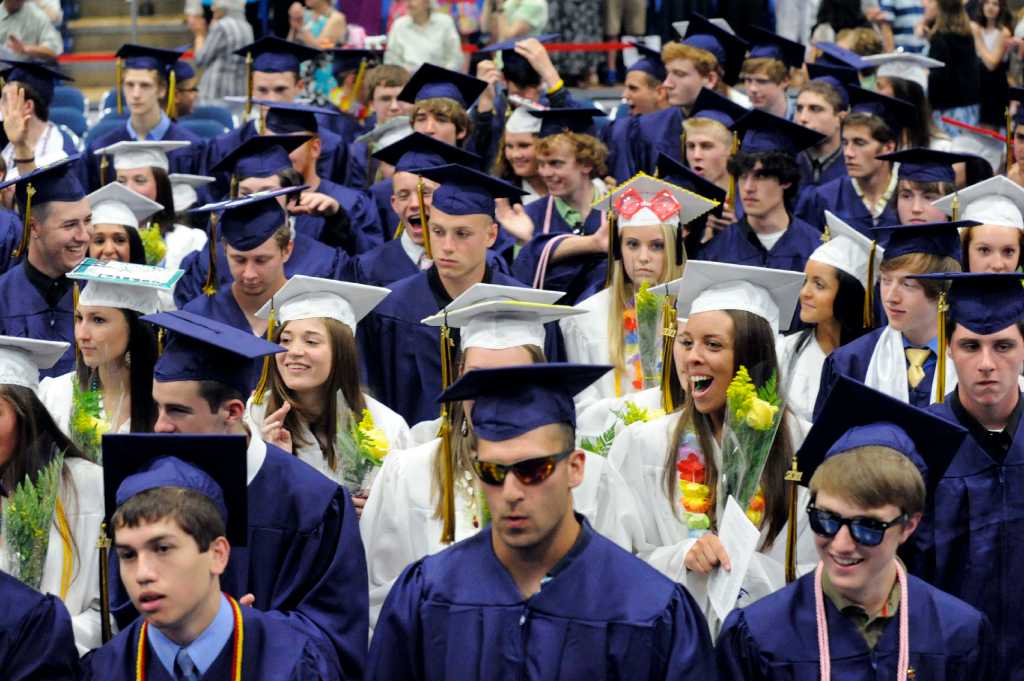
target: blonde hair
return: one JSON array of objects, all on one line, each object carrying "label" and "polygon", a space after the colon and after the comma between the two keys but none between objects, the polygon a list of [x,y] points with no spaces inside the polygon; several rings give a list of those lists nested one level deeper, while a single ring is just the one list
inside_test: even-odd
[{"label": "blonde hair", "polygon": [[683,121],[684,135],[705,134],[715,137],[727,147],[731,146],[733,137],[733,133],[720,122],[712,119],[700,117],[688,118]]},{"label": "blonde hair", "polygon": [[741,78],[745,76],[764,75],[776,84],[781,84],[789,75],[789,70],[785,63],[772,57],[753,57],[745,60],[742,65],[741,70]]},{"label": "blonde hair", "polygon": [[592,166],[591,178],[604,176],[607,172],[606,165],[608,154],[608,149],[601,141],[591,135],[569,131],[566,131],[535,140],[537,156],[551,154],[553,147],[559,144],[566,144],[578,164]]},{"label": "blonde hair", "polygon": [[715,55],[705,50],[678,42],[670,42],[662,48],[662,60],[666,65],[671,61],[679,59],[691,61],[700,75],[706,78],[713,72],[719,72],[721,67]]},{"label": "blonde hair", "polygon": [[899,451],[886,446],[873,445],[858,447],[827,458],[816,470],[808,486],[812,495],[822,492],[839,497],[866,509],[873,509],[891,504],[912,515],[924,511],[926,493],[925,486],[921,473],[911,460]]},{"label": "blonde hair", "polygon": [[[900,255],[883,261],[879,268],[880,272],[885,273],[897,271],[903,271],[913,274],[946,273],[954,273],[963,271],[960,264],[955,258],[919,252]],[[941,292],[948,290],[949,286],[949,281],[918,280],[929,300],[937,300]]]}]

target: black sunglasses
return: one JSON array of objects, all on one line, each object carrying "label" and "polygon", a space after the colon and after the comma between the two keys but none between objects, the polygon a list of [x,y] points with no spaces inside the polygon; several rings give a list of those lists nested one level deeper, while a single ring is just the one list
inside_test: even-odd
[{"label": "black sunglasses", "polygon": [[851,535],[856,543],[866,546],[877,546],[883,541],[886,531],[891,527],[904,523],[908,517],[908,513],[903,513],[892,521],[887,522],[872,518],[866,517],[845,518],[833,512],[816,507],[813,502],[808,504],[807,509],[808,518],[812,531],[819,535],[831,538],[835,536],[844,525],[848,527]]},{"label": "black sunglasses", "polygon": [[525,460],[511,465],[506,465],[481,461],[474,459],[473,466],[477,475],[483,483],[496,486],[503,485],[509,472],[513,473],[520,482],[526,485],[533,485],[538,484],[550,477],[559,462],[567,458],[576,450],[572,448],[552,455]]}]

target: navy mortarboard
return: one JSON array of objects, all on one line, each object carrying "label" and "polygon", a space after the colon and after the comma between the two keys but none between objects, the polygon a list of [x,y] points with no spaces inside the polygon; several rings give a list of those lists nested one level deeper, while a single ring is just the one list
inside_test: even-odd
[{"label": "navy mortarboard", "polygon": [[316,58],[321,52],[317,49],[298,43],[289,41],[273,36],[264,36],[258,40],[235,51],[234,54],[245,57],[250,64],[249,72],[284,73],[299,73],[301,63]]},{"label": "navy mortarboard", "polygon": [[970,160],[969,155],[922,148],[911,148],[877,156],[877,160],[884,160],[900,164],[898,173],[899,179],[920,182],[944,182],[953,185],[955,178],[953,164]]},{"label": "navy mortarboard", "polygon": [[846,86],[850,100],[851,112],[871,114],[881,119],[897,137],[903,128],[913,124],[916,116],[916,111],[913,105],[903,100],[891,97],[857,86]]},{"label": "navy mortarboard", "polygon": [[390,164],[398,171],[410,172],[417,169],[450,163],[474,167],[479,166],[481,159],[477,155],[418,132],[414,132],[373,153],[373,157]]},{"label": "navy mortarboard", "polygon": [[724,125],[727,129],[732,130],[736,127],[737,122],[750,112],[750,110],[709,88],[703,87],[700,91],[690,111],[689,118],[704,118],[716,121]]},{"label": "navy mortarboard", "polygon": [[0,72],[5,82],[16,82],[28,86],[33,90],[47,103],[52,101],[55,85],[65,81],[73,81],[74,79],[62,73],[58,70],[41,62],[6,59],[0,61],[6,67]]},{"label": "navy mortarboard", "polygon": [[[723,78],[727,84],[735,83],[749,47],[749,43],[721,26],[713,19],[709,19],[699,14],[693,13],[685,28],[682,43],[708,52],[716,58],[724,74]],[[674,25],[678,30],[682,27]]]},{"label": "navy mortarboard", "polygon": [[23,229],[21,240],[12,257],[17,258],[27,251],[30,232],[31,209],[33,205],[37,207],[52,202],[78,202],[87,196],[79,180],[76,163],[81,156],[75,155],[35,169],[30,172],[15,179],[0,183],[0,189],[15,185],[15,201],[22,217]]},{"label": "navy mortarboard", "polygon": [[287,168],[291,168],[292,164],[288,154],[309,140],[310,136],[306,134],[286,135],[262,135],[249,138],[228,153],[209,169],[213,173],[228,173],[238,180],[253,177],[267,177]]},{"label": "navy mortarboard", "polygon": [[801,151],[821,143],[827,137],[819,132],[761,110],[756,109],[751,111],[738,124],[743,133],[740,150],[745,153],[764,153],[774,151],[779,151],[795,156]]},{"label": "navy mortarboard", "polygon": [[961,255],[961,247],[959,228],[975,226],[980,223],[972,220],[963,220],[954,222],[943,222],[881,226],[874,228],[874,233],[880,236],[879,241],[885,245],[885,259],[888,260],[911,253],[921,253],[953,258],[959,262]]},{"label": "navy mortarboard", "polygon": [[627,68],[627,72],[639,71],[645,73],[656,80],[660,82],[666,78],[667,74],[660,52],[645,45],[644,43],[638,42],[632,44],[638,53],[639,57]]},{"label": "navy mortarboard", "polygon": [[607,115],[604,112],[594,107],[568,107],[564,108],[534,109],[530,110],[529,114],[541,119],[542,123],[538,136],[542,138],[563,132],[574,132],[584,134],[594,134],[594,118]]},{"label": "navy mortarboard", "polygon": [[300,103],[253,100],[253,104],[260,105],[265,108],[265,130],[276,135],[281,135],[299,133],[316,133],[320,129],[316,116],[335,116],[340,115],[339,109],[314,106]]},{"label": "navy mortarboard", "polygon": [[428,99],[444,98],[453,100],[465,109],[469,108],[486,88],[488,83],[474,77],[427,63],[425,63],[417,70],[399,93],[398,100],[413,103]]},{"label": "navy mortarboard", "polygon": [[[507,80],[516,84],[534,82],[539,81],[539,77],[527,59],[515,52],[515,45],[524,38],[520,38],[500,42],[481,48],[479,52],[492,55],[497,67],[501,70]],[[559,33],[547,33],[536,36],[529,36],[543,43],[551,42],[559,38]]]},{"label": "navy mortarboard", "polygon": [[749,25],[738,32],[752,45],[747,54],[747,59],[771,59],[781,62],[790,68],[798,68],[803,64],[806,51],[805,45],[753,25]]},{"label": "navy mortarboard", "polygon": [[440,187],[433,192],[431,208],[449,215],[481,215],[494,216],[496,198],[518,199],[527,193],[521,188],[472,168],[456,164],[445,165],[411,170],[411,172],[439,183]]}]

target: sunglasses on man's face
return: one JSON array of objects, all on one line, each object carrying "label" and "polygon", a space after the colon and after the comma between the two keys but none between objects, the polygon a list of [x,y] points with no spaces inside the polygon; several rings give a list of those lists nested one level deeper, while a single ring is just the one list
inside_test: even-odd
[{"label": "sunglasses on man's face", "polygon": [[891,527],[905,523],[909,514],[903,513],[892,521],[887,522],[867,517],[846,518],[830,511],[816,507],[813,502],[807,505],[808,518],[812,531],[821,536],[832,538],[837,534],[844,525],[849,528],[850,534],[856,543],[866,546],[877,546],[883,541],[886,531]]},{"label": "sunglasses on man's face", "polygon": [[552,455],[524,460],[514,464],[506,465],[476,460],[473,461],[473,466],[477,475],[483,483],[496,486],[503,485],[509,472],[513,473],[518,480],[525,485],[534,485],[542,482],[552,475],[558,463],[567,458],[576,450],[572,448]]}]

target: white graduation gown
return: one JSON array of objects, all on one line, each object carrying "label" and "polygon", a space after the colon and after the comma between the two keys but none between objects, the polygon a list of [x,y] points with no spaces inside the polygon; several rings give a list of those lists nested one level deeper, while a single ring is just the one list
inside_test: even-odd
[{"label": "white graduation gown", "polygon": [[[679,506],[678,494],[670,501],[663,484],[663,476],[669,440],[681,415],[679,411],[662,418],[629,426],[616,438],[608,457],[610,464],[619,471],[634,494],[642,519],[644,543],[638,554],[659,571],[687,588],[703,612],[714,637],[721,625],[710,603],[707,591],[708,580],[705,576],[689,572],[684,565],[685,556],[697,540],[690,538],[682,517],[672,511]],[[748,569],[736,607],[743,607],[785,586],[785,561],[786,529],[785,525],[769,550],[755,553]],[[808,499],[807,489],[800,488],[797,503],[798,515],[797,542],[797,575],[813,570],[818,560],[812,533],[807,522],[805,509]]]},{"label": "white graduation gown", "polygon": [[[440,448],[440,438],[414,448],[389,455],[375,480],[360,521],[360,529],[368,563],[370,598],[370,624],[372,629],[392,584],[406,566],[417,560],[447,548],[441,543],[442,521],[434,516],[434,502],[432,498],[432,481],[435,458]],[[583,481],[573,492],[574,508],[588,518],[595,530],[627,550],[634,551],[641,537],[640,514],[624,481],[603,457],[587,454]],[[455,496],[455,542],[473,536],[479,529],[473,526],[474,515],[470,500],[458,492]]]},{"label": "white graduation gown", "polygon": [[[73,381],[75,377],[74,371],[55,377],[46,377],[41,380],[38,392],[38,396],[51,415],[58,426],[65,434],[70,436],[70,424],[73,396]],[[129,417],[117,430],[118,433],[131,433],[131,421]],[[101,416],[105,417],[105,412],[101,401]]]},{"label": "white graduation gown", "polygon": [[[180,224],[175,224],[173,229],[164,236],[166,251],[162,266],[168,269],[178,269],[183,259],[192,252],[201,250],[206,246],[208,237],[204,230],[199,229]],[[160,311],[167,311],[176,309],[173,297],[172,291],[160,291],[158,295]]]},{"label": "white graduation gown", "polygon": [[[407,448],[410,443],[408,426],[402,417],[383,404],[364,393],[363,397],[376,425],[386,436],[390,452]],[[293,453],[300,459],[339,484],[343,483],[342,470],[331,470],[319,445],[307,426],[302,423],[300,436],[309,444],[299,445],[293,436]],[[266,401],[261,405],[253,404],[251,396],[246,409],[246,421],[254,433],[262,434],[262,423],[265,416]],[[339,393],[338,398],[339,404],[344,404],[344,397]]]},{"label": "white graduation gown", "polygon": [[812,416],[820,385],[823,366],[827,356],[822,350],[813,335],[796,356],[795,352],[802,333],[795,333],[785,336],[778,336],[776,344],[776,350],[781,376],[782,394],[785,398],[787,407],[792,414],[796,432],[799,437],[793,444],[794,448],[798,448],[805,438],[812,424]]},{"label": "white graduation gown", "polygon": [[[65,463],[70,475],[70,484],[63,480],[59,494],[73,542],[72,552],[71,575],[68,591],[63,602],[70,614],[77,648],[80,656],[101,645],[99,585],[100,570],[97,543],[104,513],[103,476],[101,467],[84,459],[75,457],[66,459]],[[41,592],[60,596],[65,550],[56,522],[51,522],[46,556],[40,586]],[[6,563],[9,557],[6,551],[0,553],[0,567],[6,571],[11,568]]]},{"label": "white graduation gown", "polygon": [[650,411],[660,409],[662,405],[662,394],[660,388],[652,388],[618,397],[602,398],[582,409],[577,411],[576,439],[578,444],[585,438],[594,438],[599,436],[615,425],[617,435],[625,427],[617,414],[625,408],[626,402],[633,402],[637,407]]}]

